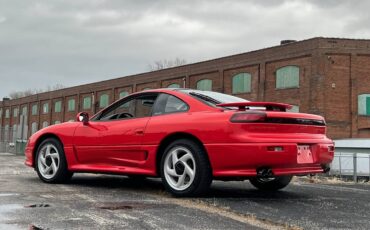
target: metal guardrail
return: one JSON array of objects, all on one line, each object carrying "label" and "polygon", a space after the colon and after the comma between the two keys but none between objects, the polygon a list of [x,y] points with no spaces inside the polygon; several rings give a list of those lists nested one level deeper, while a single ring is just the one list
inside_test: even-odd
[{"label": "metal guardrail", "polygon": [[346,153],[336,152],[334,158],[334,159],[331,165],[331,170],[329,174],[330,175],[338,176],[340,177],[347,176],[352,177],[355,182],[357,182],[359,177],[368,177],[370,181],[370,154],[368,153]]}]

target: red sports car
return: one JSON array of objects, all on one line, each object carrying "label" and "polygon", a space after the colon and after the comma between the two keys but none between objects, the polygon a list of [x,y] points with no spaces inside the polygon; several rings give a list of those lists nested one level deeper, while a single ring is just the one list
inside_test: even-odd
[{"label": "red sports car", "polygon": [[323,117],[310,114],[288,112],[292,105],[268,102],[253,102],[221,93],[188,89],[158,89],[135,93],[121,99],[99,112],[90,119],[87,113],[82,112],[77,115],[77,121],[50,126],[39,131],[30,137],[26,150],[26,165],[34,167],[41,180],[48,183],[60,183],[69,180],[74,173],[85,172],[121,174],[131,176],[161,177],[165,187],[169,192],[177,196],[199,195],[207,190],[213,179],[228,180],[240,180],[249,179],[254,186],[263,190],[278,190],[288,185],[293,175],[303,175],[327,172],[333,158],[334,148],[333,141],[326,137],[326,125]]}]

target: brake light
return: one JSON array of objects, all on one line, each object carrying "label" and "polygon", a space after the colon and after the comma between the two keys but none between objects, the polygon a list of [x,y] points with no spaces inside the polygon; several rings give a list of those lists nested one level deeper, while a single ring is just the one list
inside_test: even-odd
[{"label": "brake light", "polygon": [[252,112],[248,112],[236,113],[231,117],[230,121],[234,123],[240,123],[257,122],[261,122],[265,121],[266,117],[266,112],[254,111]]}]

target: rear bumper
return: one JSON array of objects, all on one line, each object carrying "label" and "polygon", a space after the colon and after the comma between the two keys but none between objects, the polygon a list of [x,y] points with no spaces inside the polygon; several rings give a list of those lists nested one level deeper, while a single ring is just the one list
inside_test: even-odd
[{"label": "rear bumper", "polygon": [[[263,168],[271,169],[273,175],[305,175],[315,173],[323,173],[324,171],[323,166],[326,166],[332,162],[334,155],[333,143],[321,143],[309,144],[311,149],[312,157],[309,161],[298,160],[298,154],[297,143],[235,143],[228,144],[209,144],[205,145],[210,159],[214,177],[250,177],[257,176],[257,170]],[[282,147],[282,151],[270,151],[271,147]]]}]

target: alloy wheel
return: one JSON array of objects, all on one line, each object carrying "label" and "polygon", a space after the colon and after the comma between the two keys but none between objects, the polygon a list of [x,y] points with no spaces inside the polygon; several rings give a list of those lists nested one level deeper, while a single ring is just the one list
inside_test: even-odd
[{"label": "alloy wheel", "polygon": [[52,144],[48,143],[41,148],[38,155],[38,168],[41,175],[46,179],[51,179],[55,176],[58,171],[60,164],[60,156],[57,147]]},{"label": "alloy wheel", "polygon": [[170,150],[165,159],[164,166],[164,172],[165,178],[169,185],[175,190],[182,191],[186,189],[191,185],[194,180],[196,172],[196,165],[194,157],[191,151],[185,147],[177,146]]}]

